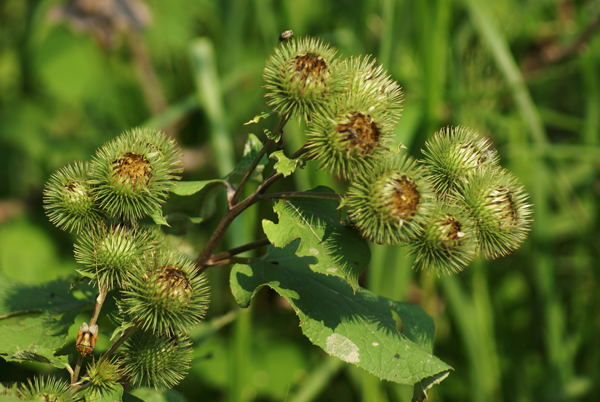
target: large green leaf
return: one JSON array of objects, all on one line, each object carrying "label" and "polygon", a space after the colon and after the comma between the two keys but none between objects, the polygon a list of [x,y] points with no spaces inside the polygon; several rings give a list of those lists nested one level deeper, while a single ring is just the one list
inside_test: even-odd
[{"label": "large green leaf", "polygon": [[[311,265],[311,269],[320,273],[342,277],[347,280],[354,290],[359,290],[358,279],[360,274],[370,261],[370,249],[367,243],[356,230],[340,222],[341,214],[338,208],[340,201],[314,198],[295,198],[275,201],[274,209],[279,217],[279,224],[266,220],[263,221],[263,229],[272,244],[278,247],[283,247],[296,239],[302,239],[296,255],[315,257]],[[331,189],[321,186],[311,190],[311,192],[334,193]]]},{"label": "large green leaf", "polygon": [[91,303],[84,300],[77,299],[70,290],[71,281],[62,280],[36,285],[28,285],[18,284],[3,275],[0,279],[0,344],[0,355],[8,361],[33,361],[53,364],[57,367],[62,368],[66,365],[68,356],[55,356],[54,353],[65,344],[69,328],[74,322],[81,309]]},{"label": "large green leaf", "polygon": [[[390,300],[363,289],[354,292],[342,278],[316,273],[307,266],[316,260],[312,257],[298,257],[297,252],[298,240],[281,249],[270,247],[266,255],[251,265],[236,264],[231,271],[230,280],[233,295],[240,306],[247,307],[255,294],[264,286],[269,286],[290,302],[299,317],[302,331],[314,344],[319,346],[329,354],[347,362],[355,364],[382,379],[404,384],[415,384],[426,378],[448,371],[452,368],[431,354],[435,329],[432,318],[427,315],[420,306]],[[403,330],[399,330],[394,316],[400,317]]]}]

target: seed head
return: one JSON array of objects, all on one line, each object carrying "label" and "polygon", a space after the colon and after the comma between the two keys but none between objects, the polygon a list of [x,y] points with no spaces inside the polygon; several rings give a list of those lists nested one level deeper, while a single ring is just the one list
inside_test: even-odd
[{"label": "seed head", "polygon": [[162,132],[148,128],[136,128],[121,135],[98,150],[91,166],[91,183],[93,187],[93,193],[99,201],[101,207],[110,217],[126,220],[135,220],[151,214],[160,208],[160,204],[164,202],[173,184],[172,181],[180,178],[177,174],[182,171],[179,149],[172,140],[166,138]]},{"label": "seed head", "polygon": [[89,182],[89,168],[87,163],[77,162],[75,164],[66,166],[53,174],[46,185],[44,192],[44,206],[47,216],[53,224],[62,229],[70,231],[75,230],[76,234],[82,232],[101,220],[102,216],[99,210]]},{"label": "seed head", "polygon": [[371,174],[351,184],[347,197],[348,214],[350,218],[365,238],[379,244],[397,244],[407,241],[422,232],[422,225],[431,213],[432,205],[432,195],[427,182],[423,178],[421,169],[412,158],[403,156],[389,159],[376,166]]},{"label": "seed head", "polygon": [[263,78],[266,83],[268,105],[281,114],[289,114],[292,118],[310,120],[310,115],[326,106],[341,89],[341,82],[338,76],[333,73],[338,60],[334,58],[337,50],[323,43],[322,40],[309,37],[304,37],[296,40],[286,40],[277,47],[274,54],[269,58],[263,71]]}]

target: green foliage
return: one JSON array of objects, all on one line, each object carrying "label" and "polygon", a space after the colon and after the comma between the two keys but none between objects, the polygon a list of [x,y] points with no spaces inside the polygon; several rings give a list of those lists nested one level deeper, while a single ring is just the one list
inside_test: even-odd
[{"label": "green foliage", "polygon": [[[299,318],[303,333],[315,344],[319,346],[329,354],[347,362],[355,364],[383,379],[405,384],[414,384],[425,378],[452,368],[431,354],[435,329],[432,320],[419,306],[393,301],[376,295],[366,290],[353,291],[341,278],[325,276],[311,270],[306,266],[314,261],[314,257],[297,256],[298,242],[294,241],[283,248],[272,248],[258,261],[250,265],[237,265],[232,269],[230,279],[234,296],[241,307],[247,307],[255,294],[266,284],[290,302]],[[399,332],[393,313],[399,316],[404,330]]]},{"label": "green foliage", "polygon": [[[70,13],[58,20],[56,10],[88,2],[5,0],[0,6],[0,271],[26,287],[74,272],[73,236],[53,229],[43,215],[41,199],[44,183],[61,167],[89,158],[100,145],[132,127],[148,126],[167,131],[185,151],[185,180],[215,183],[192,196],[172,195],[152,216],[163,223],[172,243],[193,258],[214,232],[225,204],[221,183],[209,179],[225,177],[242,157],[244,142],[251,130],[262,140],[270,134],[288,156],[305,144],[307,130],[286,126],[284,136],[275,130],[271,119],[259,119],[253,128],[241,125],[266,110],[260,73],[284,29],[293,29],[297,38],[316,34],[340,49],[341,56],[385,66],[391,78],[402,85],[406,98],[401,122],[390,135],[390,143],[403,142],[412,156],[423,159],[418,149],[428,150],[425,140],[442,127],[468,126],[495,145],[503,164],[532,196],[525,203],[536,205],[529,237],[509,257],[475,261],[459,275],[435,277],[451,264],[428,270],[421,262],[444,254],[434,239],[436,221],[428,220],[424,227],[432,253],[423,257],[388,246],[371,246],[372,259],[360,285],[392,300],[408,300],[422,306],[437,324],[435,354],[457,369],[439,385],[430,389],[430,400],[552,400],[596,401],[599,390],[596,316],[598,220],[597,178],[600,89],[598,78],[600,46],[595,28],[598,12],[596,2],[432,1],[423,2],[367,1],[335,2],[131,1],[104,2],[131,5],[132,15],[115,12],[120,24],[93,25],[100,20]],[[232,301],[223,266],[207,269],[213,293],[205,326],[211,328],[209,338],[195,339],[195,360],[189,376],[176,387],[191,400],[337,401],[402,402],[411,400],[411,388],[385,381],[336,358],[327,358],[301,336],[295,316],[280,297],[262,291],[249,311],[226,313]],[[231,249],[254,240],[263,217],[275,221],[263,200],[244,211],[225,234],[216,252]],[[312,162],[271,186],[272,192],[298,192],[324,184],[342,195],[346,185]],[[27,382],[45,369],[37,364],[0,361],[0,381]],[[78,324],[89,320],[95,295],[86,292],[89,306],[74,323],[59,354],[73,353]],[[110,293],[100,316],[100,335],[96,355],[111,345],[105,338],[114,330],[105,316]],[[190,45],[201,42],[211,55],[190,62]],[[9,327],[32,315],[4,317],[0,312],[0,328]],[[173,398],[173,393],[142,394],[130,391],[144,400]],[[415,385],[415,394],[441,378],[434,378]],[[262,254],[261,250],[242,254],[245,260]],[[140,25],[121,30],[133,17]],[[285,342],[287,353],[278,356],[280,342]],[[255,190],[250,183],[241,198]],[[154,80],[143,74],[154,71]]]},{"label": "green foliage", "polygon": [[[317,258],[309,263],[312,270],[321,274],[337,276],[346,280],[355,292],[359,287],[358,280],[360,273],[364,270],[370,259],[370,251],[367,243],[357,232],[340,221],[341,215],[338,209],[339,202],[332,200],[324,200],[298,197],[290,200],[279,200],[274,204],[274,209],[280,219],[277,224],[267,220],[263,221],[263,229],[272,244],[282,249],[295,239],[302,239],[296,253],[300,257],[308,256]],[[310,191],[334,194],[331,189],[324,187],[318,187]]]},{"label": "green foliage", "polygon": [[48,363],[63,369],[68,362],[69,356],[56,356],[55,352],[60,348],[65,345],[68,331],[81,309],[90,304],[88,300],[76,298],[70,290],[71,284],[70,280],[53,281],[39,285],[22,285],[2,275],[0,283],[0,317],[5,321],[10,318],[11,320],[0,327],[0,354],[6,361],[28,361]]}]

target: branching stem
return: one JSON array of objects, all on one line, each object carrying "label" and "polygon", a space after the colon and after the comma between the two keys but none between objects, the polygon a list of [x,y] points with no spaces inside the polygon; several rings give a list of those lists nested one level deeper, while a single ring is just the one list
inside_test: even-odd
[{"label": "branching stem", "polygon": [[[231,205],[235,205],[237,204],[242,193],[243,189],[262,158],[268,150],[268,149],[274,142],[274,140],[269,138],[264,144],[258,155],[256,157],[241,181],[231,201]],[[282,118],[279,124],[274,131],[272,135],[274,136],[278,135],[285,125],[289,119],[289,115],[287,114],[282,117]]]},{"label": "branching stem", "polygon": [[257,196],[260,200],[277,199],[284,199],[303,198],[324,199],[340,201],[342,197],[340,194],[331,193],[311,192],[281,192],[279,193],[275,193],[261,194]]},{"label": "branching stem", "polygon": [[132,327],[131,327],[124,331],[124,332],[119,338],[101,357],[98,362],[98,364],[102,363],[105,360],[111,356],[114,351],[118,349],[124,341],[128,339],[139,327],[140,326],[136,325]]},{"label": "branching stem", "polygon": [[[207,266],[211,265],[209,261],[217,262],[212,257],[213,252],[229,226],[238,215],[253,204],[260,200],[259,195],[264,193],[273,183],[284,175],[280,173],[272,172],[270,176],[261,184],[260,184],[255,192],[241,202],[237,202],[235,193],[228,205],[228,209],[225,213],[211,236],[205,245],[203,250],[195,261],[196,265],[196,270],[194,275],[201,273]],[[261,151],[262,155],[257,156],[257,157],[244,177],[250,177],[260,160],[266,151],[267,145],[270,145],[268,140]],[[284,116],[274,132],[274,135],[278,134],[283,128],[289,117]],[[292,155],[291,159],[296,158],[308,151],[305,145]],[[238,187],[236,194],[240,191]],[[239,187],[243,187],[241,183]]]}]

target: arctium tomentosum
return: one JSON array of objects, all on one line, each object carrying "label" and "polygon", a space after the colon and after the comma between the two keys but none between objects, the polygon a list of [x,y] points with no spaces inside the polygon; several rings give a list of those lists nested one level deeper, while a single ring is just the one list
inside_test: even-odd
[{"label": "arctium tomentosum", "polygon": [[76,348],[81,354],[84,357],[92,353],[98,338],[98,326],[94,324],[95,325],[89,325],[85,322],[81,324],[76,340]]}]

